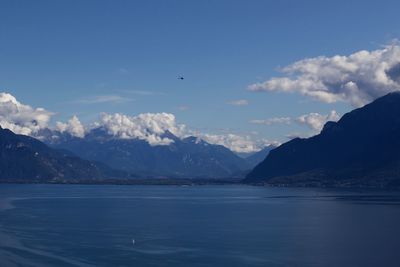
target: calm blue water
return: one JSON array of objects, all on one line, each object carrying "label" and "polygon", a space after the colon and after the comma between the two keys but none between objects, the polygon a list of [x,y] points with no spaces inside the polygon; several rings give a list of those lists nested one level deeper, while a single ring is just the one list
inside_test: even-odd
[{"label": "calm blue water", "polygon": [[400,194],[391,192],[360,192],[305,189],[271,188],[243,186],[202,186],[186,187],[164,186],[88,186],[66,185],[0,185],[0,266],[199,266],[400,266]]}]

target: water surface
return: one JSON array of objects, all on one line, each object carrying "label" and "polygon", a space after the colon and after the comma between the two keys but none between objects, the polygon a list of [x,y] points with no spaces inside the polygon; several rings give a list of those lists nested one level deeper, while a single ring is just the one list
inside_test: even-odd
[{"label": "water surface", "polygon": [[398,266],[400,241],[400,194],[396,192],[277,188],[242,186],[196,186],[190,187],[168,186],[129,186],[31,185],[0,185],[0,266],[302,266]]}]

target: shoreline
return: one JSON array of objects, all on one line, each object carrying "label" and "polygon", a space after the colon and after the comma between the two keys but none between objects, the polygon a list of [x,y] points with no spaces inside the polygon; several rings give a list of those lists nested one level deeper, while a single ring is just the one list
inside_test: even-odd
[{"label": "shoreline", "polygon": [[24,185],[22,184],[31,185],[97,185],[134,186],[201,186],[214,185],[218,186],[231,185],[254,186],[259,187],[286,188],[304,188],[327,189],[340,189],[363,190],[373,190],[396,191],[400,191],[400,187],[392,187],[388,186],[365,184],[339,184],[335,183],[329,184],[318,183],[314,184],[307,183],[303,184],[286,184],[264,183],[244,183],[240,180],[208,179],[172,179],[164,178],[162,179],[142,179],[122,180],[116,179],[94,180],[55,180],[47,181],[25,180],[0,180],[0,186],[5,184]]},{"label": "shoreline", "polygon": [[3,184],[50,184],[73,185],[172,185],[183,186],[206,185],[248,185],[237,180],[217,179],[174,179],[165,178],[161,179],[118,179],[84,180],[15,180],[11,179],[7,180],[0,180],[0,185]]}]

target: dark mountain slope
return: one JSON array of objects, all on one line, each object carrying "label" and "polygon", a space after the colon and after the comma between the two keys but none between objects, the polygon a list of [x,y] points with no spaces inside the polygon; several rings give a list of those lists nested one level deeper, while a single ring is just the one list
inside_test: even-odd
[{"label": "dark mountain slope", "polygon": [[75,179],[73,180],[83,179],[87,180],[92,179],[101,179],[114,174],[111,170],[106,167],[69,155],[61,151],[54,150],[43,143],[33,138],[27,136],[15,134],[9,130],[0,128],[0,180],[7,181],[62,181],[65,179]]},{"label": "dark mountain slope", "polygon": [[337,185],[346,184],[384,186],[396,185],[400,179],[399,167],[400,159],[400,93],[391,93],[361,108],[352,111],[346,114],[337,122],[328,122],[319,135],[306,139],[296,138],[271,151],[267,158],[250,172],[244,182],[258,182],[281,183],[304,185],[306,184],[325,185],[333,184]]}]

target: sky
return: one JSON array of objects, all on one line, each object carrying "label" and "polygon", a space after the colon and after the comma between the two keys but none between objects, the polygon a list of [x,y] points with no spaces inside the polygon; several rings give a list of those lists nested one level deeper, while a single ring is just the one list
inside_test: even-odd
[{"label": "sky", "polygon": [[[43,120],[39,127],[57,127],[64,130],[70,128],[82,135],[82,130],[65,123],[73,116],[85,127],[94,123],[106,124],[114,119],[128,120],[123,134],[134,135],[132,129],[145,120],[147,125],[154,125],[151,119],[168,126],[170,121],[179,133],[185,125],[186,133],[196,134],[212,142],[224,144],[238,152],[250,152],[272,142],[284,142],[295,136],[309,136],[318,132],[326,120],[338,120],[344,113],[361,106],[388,92],[400,89],[400,58],[398,16],[400,1],[290,1],[224,0],[206,1],[123,1],[119,0],[99,1],[39,1],[1,0],[0,5],[0,91],[12,95],[19,104],[30,106],[23,115],[9,116],[9,107],[0,109],[0,125],[21,123],[30,126],[22,120],[37,115]],[[0,102],[7,103],[11,97],[5,96]],[[36,108],[44,108],[44,114]],[[232,142],[240,142],[237,148]]]}]

